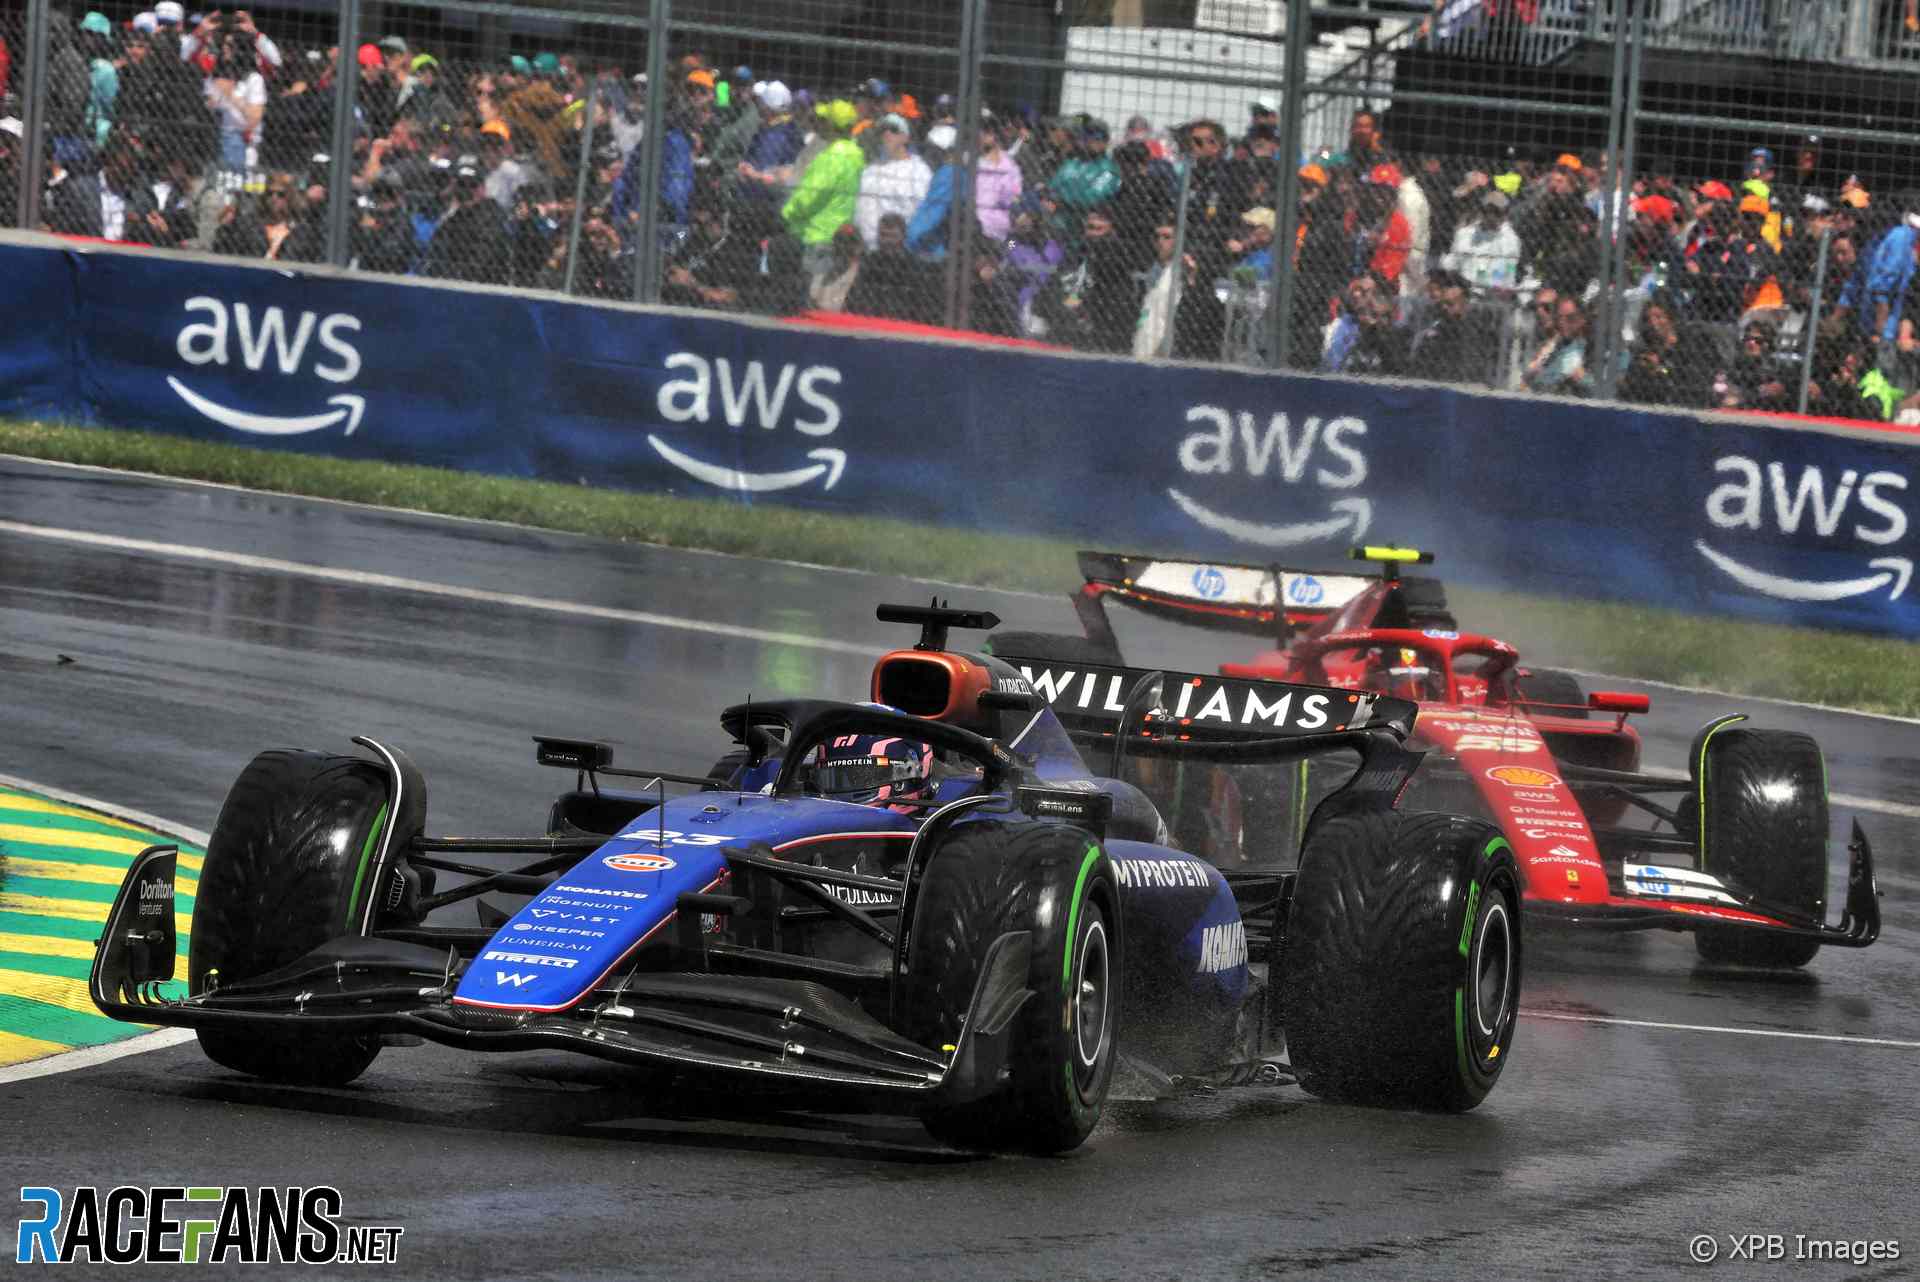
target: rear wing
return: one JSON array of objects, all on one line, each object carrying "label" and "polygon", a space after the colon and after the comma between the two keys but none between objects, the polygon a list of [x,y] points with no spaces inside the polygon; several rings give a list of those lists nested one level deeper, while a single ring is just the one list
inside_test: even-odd
[{"label": "rear wing", "polygon": [[1380,621],[1375,615],[1390,615],[1394,627],[1410,622],[1409,603],[1444,611],[1444,592],[1438,580],[1401,577],[1402,565],[1432,563],[1432,555],[1413,548],[1365,546],[1350,549],[1351,559],[1379,564],[1380,574],[1324,572],[1293,567],[1190,560],[1082,550],[1077,557],[1085,585],[1072,599],[1087,638],[1118,652],[1104,602],[1111,597],[1148,614],[1198,626],[1250,634],[1283,642],[1298,630],[1322,626],[1368,626]]},{"label": "rear wing", "polygon": [[1275,635],[1281,622],[1298,623],[1323,617],[1346,605],[1379,580],[1364,574],[1328,574],[1292,567],[1175,559],[1081,550],[1077,559],[1087,589],[1096,594],[1116,596],[1146,612],[1176,617],[1184,621],[1265,636]]},{"label": "rear wing", "polygon": [[1410,733],[1417,707],[1413,702],[1332,687],[1095,664],[1078,664],[1001,654],[996,657],[1020,671],[1032,690],[1078,738],[1106,738],[1119,734],[1202,744],[1330,735],[1349,731],[1384,730],[1403,738]]}]

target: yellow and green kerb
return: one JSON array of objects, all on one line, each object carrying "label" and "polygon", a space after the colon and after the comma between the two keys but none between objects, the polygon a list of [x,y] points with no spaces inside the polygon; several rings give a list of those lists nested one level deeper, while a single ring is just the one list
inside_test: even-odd
[{"label": "yellow and green kerb", "polygon": [[155,843],[179,845],[176,891],[178,950],[176,977],[185,978],[189,923],[204,852],[201,848],[112,816],[0,785],[0,1067],[82,1047],[93,1046],[146,1032],[150,1027],[108,1019],[92,1004],[87,983],[98,935],[125,874],[137,852]]}]

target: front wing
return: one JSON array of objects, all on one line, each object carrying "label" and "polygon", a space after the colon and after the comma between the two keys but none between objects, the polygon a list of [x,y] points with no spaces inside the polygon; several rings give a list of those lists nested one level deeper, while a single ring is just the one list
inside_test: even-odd
[{"label": "front wing", "polygon": [[638,1066],[697,1068],[775,1084],[836,1089],[871,1097],[910,1098],[929,1105],[961,1104],[993,1090],[1005,1063],[1013,1017],[1029,999],[1030,933],[1005,933],[990,946],[958,1044],[937,1049],[915,1045],[830,988],[802,981],[676,971],[632,975],[561,1012],[492,1011],[452,1002],[459,978],[458,953],[387,938],[343,934],[276,972],[181,998],[161,987],[174,976],[174,847],[156,845],[136,856],[112,907],[91,968],[90,989],[94,1003],[111,1018],[152,1024],[359,1036],[410,1035],[474,1051],[566,1050]]}]

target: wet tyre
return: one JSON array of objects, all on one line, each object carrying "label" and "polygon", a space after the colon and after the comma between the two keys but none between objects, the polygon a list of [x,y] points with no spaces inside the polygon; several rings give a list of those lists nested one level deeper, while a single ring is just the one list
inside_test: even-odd
[{"label": "wet tyre", "polygon": [[1571,705],[1538,710],[1547,715],[1576,719],[1588,719],[1587,694],[1574,676],[1563,671],[1548,669],[1535,669],[1517,681],[1518,693],[1522,699],[1557,705]]},{"label": "wet tyre", "polygon": [[[370,893],[369,869],[388,818],[388,780],[383,768],[362,758],[297,751],[270,751],[256,756],[233,784],[211,835],[196,896],[190,936],[189,977],[191,992],[204,992],[210,975],[223,985],[260,976],[288,964],[333,937],[356,931]],[[252,1027],[198,1029],[197,1034],[205,1054],[224,1067],[277,1082],[308,1085],[341,1085],[359,1076],[379,1053],[378,1039]]]},{"label": "wet tyre", "polygon": [[[1764,903],[1823,922],[1825,915],[1829,813],[1824,762],[1816,741],[1798,732],[1722,728],[1709,736],[1695,759],[1697,812],[1691,817],[1699,835],[1701,868],[1736,890],[1751,894]],[[1818,953],[1820,941],[1743,927],[1700,927],[1694,935],[1698,955],[1711,963],[1789,968],[1803,966]]]},{"label": "wet tyre", "polygon": [[932,1136],[955,1147],[1051,1154],[1077,1148],[1097,1125],[1114,1069],[1122,1005],[1123,946],[1116,873],[1098,844],[1081,830],[1046,824],[1006,824],[976,821],[956,827],[931,859],[918,895],[905,998],[909,1038],[934,1048],[956,1044],[987,949],[1005,932],[1030,931],[1032,943],[1026,986],[1034,992],[1013,1018],[1005,1082],[980,1100],[925,1112],[922,1119]]},{"label": "wet tyre", "polygon": [[1448,814],[1385,812],[1339,817],[1310,835],[1286,925],[1280,1006],[1291,1062],[1302,1088],[1323,1098],[1356,1104],[1464,1111],[1482,1102],[1511,1056],[1521,984],[1520,879],[1512,852],[1496,828],[1482,822]]}]

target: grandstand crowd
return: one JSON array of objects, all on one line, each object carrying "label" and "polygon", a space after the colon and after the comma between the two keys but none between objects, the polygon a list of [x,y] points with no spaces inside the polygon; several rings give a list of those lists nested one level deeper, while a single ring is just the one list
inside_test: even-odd
[{"label": "grandstand crowd", "polygon": [[[1920,420],[1920,305],[1908,309],[1920,246],[1920,195],[1877,191],[1824,165],[1819,137],[1754,147],[1742,173],[1684,174],[1655,157],[1615,191],[1604,155],[1572,154],[1404,155],[1368,109],[1354,113],[1346,147],[1298,163],[1299,220],[1292,244],[1278,244],[1285,174],[1277,101],[1253,101],[1245,120],[1115,121],[995,108],[963,123],[950,95],[918,97],[876,78],[830,89],[722,66],[691,50],[672,60],[660,101],[660,295],[667,304],[783,315],[825,311],[936,325],[962,313],[970,330],[1104,353],[1263,363],[1270,355],[1277,268],[1293,270],[1284,342],[1296,369],[1442,380],[1565,396],[1596,395],[1610,345],[1617,398],[1657,406],[1795,411],[1829,416]],[[648,78],[596,57],[546,51],[483,65],[386,36],[351,50],[277,40],[245,10],[190,13],[174,0],[127,18],[54,13],[47,67],[43,229],[64,234],[297,263],[325,260],[328,183],[351,175],[350,262],[359,269],[632,299],[644,217]],[[21,169],[23,72],[0,38],[0,212],[14,209]],[[1609,307],[1600,234],[1609,199],[1623,204],[1624,289]],[[338,165],[330,155],[338,75],[357,78],[353,156]],[[977,157],[970,256],[954,254],[952,210],[970,155]],[[1595,342],[1608,318],[1621,325],[1618,344]],[[956,283],[948,259],[972,266]]]}]

